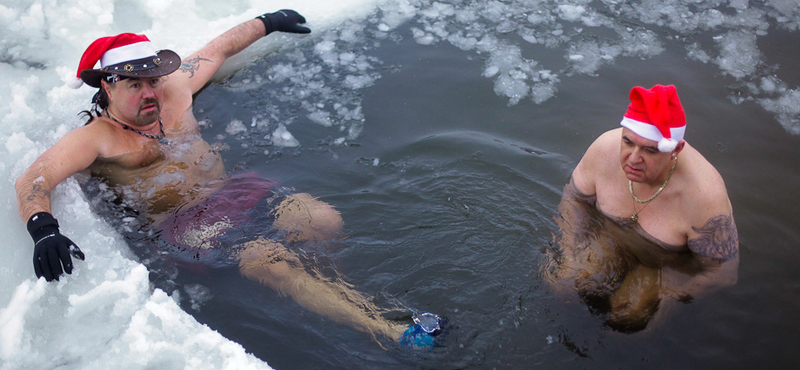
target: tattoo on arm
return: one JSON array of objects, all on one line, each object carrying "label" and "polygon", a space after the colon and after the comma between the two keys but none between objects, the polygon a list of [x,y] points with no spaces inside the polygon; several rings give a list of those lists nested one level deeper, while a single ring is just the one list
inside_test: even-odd
[{"label": "tattoo on arm", "polygon": [[190,78],[194,77],[194,73],[199,69],[200,62],[203,61],[213,62],[209,59],[196,57],[195,58],[189,59],[182,62],[179,69],[183,72],[192,74],[188,77]]},{"label": "tattoo on arm", "polygon": [[691,227],[695,231],[701,235],[697,238],[689,240],[688,245],[693,252],[703,256],[709,257],[720,260],[727,260],[733,258],[738,254],[738,235],[736,226],[731,216],[719,215],[710,219],[701,227]]},{"label": "tattoo on arm", "polygon": [[27,196],[26,200],[30,201],[34,201],[37,199],[50,199],[50,191],[45,189],[41,184],[35,184],[32,186],[31,193]]}]

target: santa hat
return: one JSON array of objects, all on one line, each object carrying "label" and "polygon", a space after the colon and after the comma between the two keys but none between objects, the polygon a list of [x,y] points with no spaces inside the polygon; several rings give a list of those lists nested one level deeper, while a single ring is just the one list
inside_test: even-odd
[{"label": "santa hat", "polygon": [[656,85],[649,90],[639,86],[633,88],[630,93],[631,103],[620,124],[642,137],[658,142],[658,149],[662,152],[672,152],[684,136],[686,124],[685,114],[678,97],[675,86]]},{"label": "santa hat", "polygon": [[[96,40],[88,47],[81,58],[75,80],[67,84],[74,88],[79,88],[83,82],[94,87],[100,87],[100,79],[110,75],[141,78],[162,76],[174,72],[180,65],[180,59],[177,54],[169,50],[156,51],[147,36],[130,33],[124,33],[116,36],[104,37]],[[100,69],[92,69],[100,61]]]}]

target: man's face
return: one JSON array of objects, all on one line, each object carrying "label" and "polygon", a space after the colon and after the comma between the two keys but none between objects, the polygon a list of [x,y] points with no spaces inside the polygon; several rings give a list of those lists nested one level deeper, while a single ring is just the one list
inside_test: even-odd
[{"label": "man's face", "polygon": [[620,160],[622,169],[629,180],[636,182],[643,182],[647,183],[664,181],[660,177],[670,165],[670,161],[671,153],[664,153],[659,151],[657,142],[643,138],[627,128],[623,128],[621,140],[620,153]]},{"label": "man's face", "polygon": [[106,89],[109,95],[110,102],[109,109],[114,114],[118,115],[117,119],[135,126],[146,126],[156,121],[160,115],[161,107],[163,96],[163,77],[154,77],[152,78],[128,78],[115,83]]}]

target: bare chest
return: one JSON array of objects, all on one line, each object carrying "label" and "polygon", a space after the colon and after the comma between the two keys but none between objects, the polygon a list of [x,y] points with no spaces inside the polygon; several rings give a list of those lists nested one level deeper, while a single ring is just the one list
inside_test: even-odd
[{"label": "bare chest", "polygon": [[115,155],[97,159],[90,168],[93,175],[104,179],[111,186],[122,190],[127,199],[131,197],[143,202],[148,214],[160,214],[182,205],[191,204],[216,188],[225,176],[224,165],[218,152],[202,138],[197,130],[188,130],[179,125],[165,125],[165,140],[159,140],[143,137],[133,137],[134,140],[121,140],[115,148]]},{"label": "bare chest", "polygon": [[[665,190],[649,202],[642,203],[635,201],[629,190],[627,180],[622,181],[616,181],[612,184],[597,187],[597,207],[601,212],[622,222],[631,224],[637,223],[646,234],[661,243],[663,247],[675,252],[682,252],[687,249],[688,237],[687,229],[689,226],[679,204],[680,192]],[[636,194],[642,201],[648,198],[653,194]]]}]

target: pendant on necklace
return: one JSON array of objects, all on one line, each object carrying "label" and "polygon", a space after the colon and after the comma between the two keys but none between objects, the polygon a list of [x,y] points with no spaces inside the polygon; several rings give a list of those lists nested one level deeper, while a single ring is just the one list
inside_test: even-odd
[{"label": "pendant on necklace", "polygon": [[638,216],[637,214],[633,214],[631,217],[631,219],[634,223],[638,222]]}]

